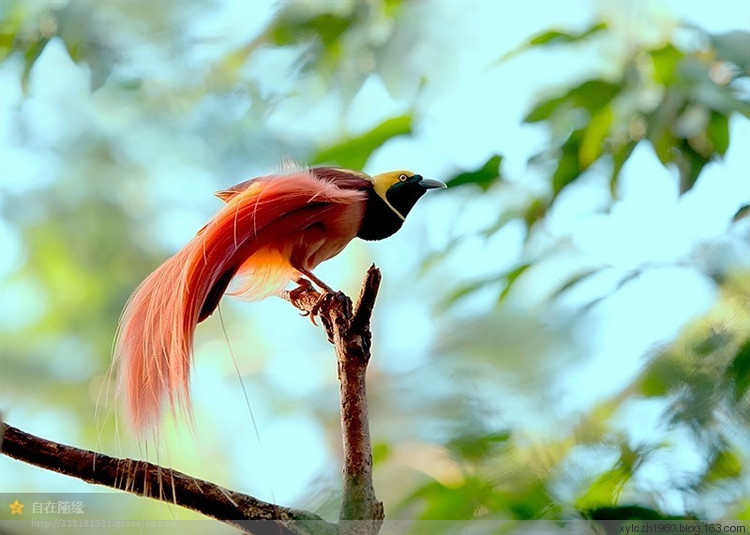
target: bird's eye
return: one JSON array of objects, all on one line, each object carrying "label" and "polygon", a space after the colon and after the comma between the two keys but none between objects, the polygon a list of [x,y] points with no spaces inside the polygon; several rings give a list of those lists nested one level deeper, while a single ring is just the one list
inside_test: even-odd
[{"label": "bird's eye", "polygon": [[402,182],[406,181],[408,177],[404,174],[400,174],[398,177],[398,180]]}]

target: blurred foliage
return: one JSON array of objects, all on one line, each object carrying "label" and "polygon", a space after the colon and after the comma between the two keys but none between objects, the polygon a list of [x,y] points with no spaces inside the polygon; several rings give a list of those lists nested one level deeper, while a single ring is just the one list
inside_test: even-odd
[{"label": "blurred foliage", "polygon": [[[554,414],[560,393],[554,383],[570,363],[562,357],[573,343],[570,326],[656,266],[647,263],[624,271],[589,260],[560,275],[537,311],[519,308],[514,294],[550,259],[570,250],[564,240],[548,239],[547,220],[566,194],[595,175],[607,177],[610,209],[618,202],[620,173],[639,145],[650,147],[664,166],[676,173],[681,195],[695,189],[707,164],[720,160],[730,147],[730,122],[750,115],[746,92],[750,71],[750,33],[711,34],[694,27],[679,27],[693,38],[631,45],[617,69],[551,89],[525,114],[524,122],[546,130],[549,140],[528,166],[544,177],[542,187],[525,190],[514,205],[499,200],[517,191],[520,181],[504,172],[504,156],[495,150],[477,168],[459,169],[449,181],[448,195],[497,200],[496,220],[475,234],[489,242],[515,225],[524,229],[520,258],[474,280],[442,285],[433,302],[436,321],[446,318],[435,352],[452,356],[419,369],[418,376],[382,377],[371,386],[375,414],[388,415],[388,429],[375,429],[374,463],[389,517],[440,520],[747,518],[750,436],[750,274],[745,266],[703,263],[697,254],[683,261],[715,283],[719,295],[711,311],[653,352],[637,377],[621,390],[576,417],[578,422],[538,434],[504,421],[487,402],[487,386]],[[144,275],[201,225],[194,213],[214,209],[208,194],[220,178],[266,172],[282,152],[306,161],[361,168],[391,139],[417,133],[430,66],[404,60],[419,41],[419,4],[389,0],[367,2],[293,2],[281,4],[255,34],[208,52],[214,34],[187,31],[189,20],[208,16],[214,3],[2,2],[0,17],[0,54],[4,77],[17,79],[19,90],[9,145],[21,151],[25,165],[46,157],[2,193],[2,218],[18,245],[18,262],[2,282],[23,306],[3,326],[3,375],[3,402],[39,411],[48,406],[88,415],[107,368],[114,326],[126,297]],[[391,96],[400,95],[409,108],[361,132],[351,132],[340,119],[368,78],[377,77]],[[493,65],[496,70],[531,53],[615,38],[608,22],[598,21],[580,31],[547,30],[528,39]],[[62,72],[86,81],[85,109],[41,75],[39,65],[56,45],[74,65]],[[294,119],[333,94],[332,121],[308,139],[294,130]],[[606,272],[615,272],[616,281],[610,293],[595,295],[569,315],[560,312],[559,303]],[[646,405],[659,414],[659,427],[646,438],[624,423],[626,410]],[[473,233],[456,232],[446,248],[425,260],[422,274],[439,273]],[[312,394],[308,403],[336,445],[339,417]],[[686,449],[700,458],[699,469],[666,475],[656,484],[646,476],[665,465],[678,470]],[[489,293],[496,296],[487,311],[464,317],[461,307],[470,298]],[[335,510],[335,490],[311,501],[322,511]],[[747,203],[727,223],[727,234],[747,222]],[[51,136],[38,117],[60,116],[51,126],[66,133]],[[98,431],[81,423],[81,436],[89,442]],[[54,109],[36,108],[47,90]],[[204,60],[196,61],[187,50],[203,50]],[[412,529],[434,531],[436,526],[416,523]]]},{"label": "blurred foliage", "polygon": [[8,2],[3,5],[2,27],[0,31],[0,61],[13,53],[23,54],[22,86],[26,89],[32,67],[53,37],[59,37],[64,44],[70,56],[74,61],[87,64],[92,71],[91,88],[96,89],[104,83],[116,60],[98,23],[94,16],[96,12],[86,8],[85,3],[64,3],[57,9],[43,3],[34,6],[25,5],[21,2]]},{"label": "blurred foliage", "polygon": [[479,169],[475,171],[470,171],[461,173],[452,178],[448,183],[448,187],[456,187],[468,184],[473,184],[478,186],[484,190],[486,190],[495,182],[499,179],[499,171],[502,161],[502,155],[494,155]]},{"label": "blurred foliage", "polygon": [[412,120],[409,115],[388,119],[369,131],[357,137],[348,139],[344,142],[320,152],[312,158],[311,164],[322,164],[334,162],[344,168],[357,169],[363,168],[372,153],[390,139],[402,135],[411,134]]},{"label": "blurred foliage", "polygon": [[[719,472],[738,477],[741,471],[732,453],[723,449],[732,443],[731,434],[735,426],[739,428],[750,428],[750,398],[748,394],[750,331],[750,288],[747,272],[731,274],[721,288],[722,293],[716,310],[691,329],[670,348],[659,355],[646,367],[636,387],[641,394],[648,397],[664,397],[671,400],[668,412],[671,421],[688,426],[714,449],[706,478],[715,478],[710,471],[714,468]],[[725,417],[735,424],[727,427]]]},{"label": "blurred foliage", "polygon": [[[704,166],[713,159],[719,158],[726,152],[729,142],[729,117],[736,112],[750,118],[750,105],[742,88],[750,75],[746,65],[750,33],[737,31],[724,35],[704,35],[708,45],[693,50],[683,51],[673,44],[635,50],[623,66],[621,78],[612,80],[598,79],[588,80],[538,104],[526,115],[525,121],[531,123],[544,121],[554,126],[551,150],[538,155],[539,160],[551,160],[555,166],[552,182],[553,200],[560,191],[601,158],[607,160],[612,170],[610,177],[612,192],[616,191],[619,173],[639,142],[651,143],[662,164],[676,164],[680,175],[680,189],[683,193],[692,188]],[[602,27],[597,25],[581,35],[587,37]],[[547,45],[546,39],[536,43],[532,40],[532,46]],[[656,98],[643,98],[652,93]]]},{"label": "blurred foliage", "polygon": [[[729,121],[735,113],[750,119],[750,106],[746,86],[750,79],[747,63],[750,55],[750,32],[736,31],[715,36],[695,27],[686,27],[701,46],[684,51],[672,43],[632,50],[624,59],[619,78],[587,80],[537,103],[525,116],[524,122],[543,124],[550,134],[548,148],[531,158],[530,164],[549,173],[550,178],[546,194],[532,198],[518,213],[504,213],[490,232],[496,232],[520,214],[530,232],[535,223],[541,222],[565,187],[579,180],[597,163],[603,164],[596,173],[608,168],[611,194],[616,201],[620,172],[640,143],[648,143],[665,166],[673,165],[679,172],[680,193],[685,193],[693,187],[706,164],[722,158],[729,145]],[[606,23],[601,22],[576,35],[555,31],[544,32],[504,57],[503,61],[528,49],[583,41],[606,30]],[[479,169],[460,173],[448,182],[452,186],[474,184],[486,190],[494,183],[502,183],[504,177],[493,169],[502,161],[494,157]],[[456,300],[500,278],[509,281],[500,299],[507,296],[513,284],[528,266],[524,263],[508,273],[472,283],[453,292],[449,300]],[[600,268],[585,268],[582,272],[576,273],[558,289],[558,295],[600,272]],[[630,273],[628,279],[639,274]]]},{"label": "blurred foliage", "polygon": [[[564,444],[597,444],[611,448],[619,455],[609,467],[601,466],[579,485],[578,492],[561,496],[539,491],[524,508],[522,481],[507,477],[493,479],[482,465],[502,457],[492,450],[476,458],[455,457],[467,474],[487,474],[458,488],[444,488],[433,482],[413,493],[405,504],[423,503],[425,518],[435,518],[438,509],[452,511],[456,518],[569,518],[571,514],[593,519],[691,519],[706,515],[704,496],[721,495],[736,507],[725,518],[745,518],[748,503],[750,404],[748,356],[750,345],[750,274],[745,266],[738,271],[708,272],[720,285],[720,297],[713,311],[686,328],[670,347],[654,355],[638,379],[583,419],[571,438],[539,447],[554,450],[561,455],[535,479],[542,489],[549,489],[564,472],[569,480],[577,477],[565,464]],[[618,77],[589,79],[542,99],[525,115],[524,122],[542,124],[550,133],[548,146],[528,163],[545,171],[549,179],[546,194],[530,198],[527,206],[504,214],[484,235],[490,237],[518,218],[527,228],[527,245],[544,230],[544,219],[566,187],[587,177],[585,172],[608,173],[613,203],[617,200],[619,174],[639,143],[649,143],[663,165],[677,168],[680,194],[688,192],[696,183],[706,165],[724,156],[730,144],[729,121],[734,114],[750,118],[747,84],[750,79],[750,33],[738,31],[714,36],[696,27],[685,27],[701,45],[683,48],[671,43],[633,48],[626,57]],[[703,471],[680,483],[685,515],[671,516],[659,495],[639,490],[639,472],[661,451],[670,451],[686,430],[704,459]],[[662,408],[663,435],[638,444],[613,429],[618,409],[645,399],[658,399]],[[512,268],[460,286],[445,295],[444,308],[500,283],[498,306],[503,307],[515,283],[561,245],[555,243]],[[544,31],[504,56],[499,65],[533,48],[578,43],[607,30],[607,23],[600,22],[579,33]],[[460,173],[447,183],[452,186],[477,185],[482,191],[507,185],[507,177],[497,170],[502,158],[496,155],[479,169]],[[549,306],[571,290],[608,268],[583,266],[549,295]],[[515,492],[513,504],[491,499],[510,481]],[[507,454],[523,451],[510,432],[501,433]],[[615,292],[654,265],[623,274]],[[539,472],[539,459],[526,460],[526,473]],[[580,310],[581,314],[608,298],[606,294],[591,301]],[[460,506],[459,495],[467,510],[449,509],[452,496]],[[479,436],[479,443],[496,435],[491,433]],[[459,444],[470,436],[451,439]],[[519,466],[507,459],[503,466]]]}]

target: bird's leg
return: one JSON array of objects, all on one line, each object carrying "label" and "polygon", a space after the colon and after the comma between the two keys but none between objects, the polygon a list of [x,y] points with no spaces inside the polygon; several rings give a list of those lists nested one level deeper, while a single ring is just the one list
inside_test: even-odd
[{"label": "bird's leg", "polygon": [[[288,296],[291,303],[297,308],[301,308],[298,304],[299,299],[306,293],[314,290],[312,283],[308,280],[302,277],[296,277],[295,282],[299,285],[295,288],[288,291]],[[311,313],[304,310],[300,312],[300,316],[307,316]]]},{"label": "bird's leg", "polygon": [[296,270],[303,274],[309,279],[308,284],[310,280],[315,283],[320,289],[324,290],[324,293],[336,293],[331,288],[317,277],[309,270],[299,268]]}]

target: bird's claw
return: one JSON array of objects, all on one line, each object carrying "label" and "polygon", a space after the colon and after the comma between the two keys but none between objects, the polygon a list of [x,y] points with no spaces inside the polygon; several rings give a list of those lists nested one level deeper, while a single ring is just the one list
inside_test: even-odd
[{"label": "bird's claw", "polygon": [[[313,305],[309,310],[301,310],[299,314],[303,317],[309,317],[314,326],[318,326],[315,317],[319,315],[320,311],[334,293],[323,289],[319,296]],[[288,297],[290,302],[297,308],[302,308],[300,301],[303,296],[307,293],[316,290],[309,280],[303,278],[298,281],[298,287],[288,291]]]},{"label": "bird's claw", "polygon": [[[321,283],[321,291],[315,302],[309,310],[301,310],[300,316],[305,317],[309,317],[312,323],[317,327],[316,316],[320,316],[322,310],[330,308],[331,301],[343,297],[343,293],[332,290]],[[300,302],[303,296],[307,293],[316,290],[313,285],[307,278],[301,278],[297,281],[298,287],[288,291],[287,294],[289,301],[297,308],[302,309]],[[324,327],[326,323],[324,318]]]},{"label": "bird's claw", "polygon": [[318,326],[315,320],[315,318],[320,312],[324,305],[330,302],[331,298],[333,298],[335,294],[324,290],[319,297],[315,303],[307,314],[314,326]]},{"label": "bird's claw", "polygon": [[[300,308],[299,302],[303,295],[308,292],[315,290],[309,280],[301,279],[297,281],[298,285],[297,287],[292,289],[287,292],[288,299],[295,307]],[[305,316],[309,315],[309,312],[303,310],[299,315]]]}]

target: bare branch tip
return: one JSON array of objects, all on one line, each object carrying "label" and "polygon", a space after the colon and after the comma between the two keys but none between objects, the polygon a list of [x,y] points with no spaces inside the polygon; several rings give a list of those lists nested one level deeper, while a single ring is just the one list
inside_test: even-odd
[{"label": "bare branch tip", "polygon": [[382,278],[382,274],[379,268],[374,263],[368,268],[367,275],[367,281],[373,281],[377,278],[378,284]]},{"label": "bare branch tip", "polygon": [[382,278],[381,271],[373,263],[369,268],[354,309],[351,326],[356,330],[368,327],[370,322],[371,317]]}]

